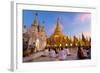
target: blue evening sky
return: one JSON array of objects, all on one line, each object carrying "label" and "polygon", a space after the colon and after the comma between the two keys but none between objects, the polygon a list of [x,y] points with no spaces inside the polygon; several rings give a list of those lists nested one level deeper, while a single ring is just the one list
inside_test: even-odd
[{"label": "blue evening sky", "polygon": [[46,33],[49,37],[54,31],[57,19],[59,16],[59,22],[62,30],[64,34],[70,36],[74,36],[74,35],[78,36],[83,33],[84,34],[87,36],[90,36],[91,28],[91,13],[81,12],[63,12],[49,11],[43,11],[29,10],[23,10],[23,26],[24,24],[27,28],[31,27],[32,23],[34,19],[34,17],[37,13],[37,23],[41,23],[40,24],[41,27],[43,22],[44,22],[45,30]]}]

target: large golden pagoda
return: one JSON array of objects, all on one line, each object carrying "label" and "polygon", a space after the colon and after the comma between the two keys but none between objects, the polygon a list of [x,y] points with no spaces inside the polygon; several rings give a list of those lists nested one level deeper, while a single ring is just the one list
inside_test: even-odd
[{"label": "large golden pagoda", "polygon": [[64,34],[61,29],[59,21],[59,18],[58,18],[56,23],[56,27],[53,34],[47,39],[47,44],[50,46],[55,46],[53,47],[60,46],[65,46],[67,42],[68,37],[64,35]]},{"label": "large golden pagoda", "polygon": [[59,20],[59,18],[58,18],[56,23],[56,27],[53,34],[52,33],[51,37],[64,37],[64,35],[60,27]]}]

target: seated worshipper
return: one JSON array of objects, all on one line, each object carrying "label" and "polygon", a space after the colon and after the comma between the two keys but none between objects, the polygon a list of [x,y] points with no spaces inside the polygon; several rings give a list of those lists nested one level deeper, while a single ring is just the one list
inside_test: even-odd
[{"label": "seated worshipper", "polygon": [[65,50],[62,48],[61,49],[58,54],[58,58],[61,60],[63,60],[67,59],[67,55]]},{"label": "seated worshipper", "polygon": [[49,51],[47,47],[44,51],[44,56],[49,56]]},{"label": "seated worshipper", "polygon": [[52,49],[50,47],[49,56],[54,58],[55,56],[56,58],[56,52]]},{"label": "seated worshipper", "polygon": [[66,51],[67,56],[70,56],[71,54],[69,48],[66,47],[66,48],[63,49]]}]

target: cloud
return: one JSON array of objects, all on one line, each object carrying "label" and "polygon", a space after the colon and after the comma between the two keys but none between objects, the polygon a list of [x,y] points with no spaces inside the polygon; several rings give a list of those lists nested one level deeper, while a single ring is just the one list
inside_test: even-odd
[{"label": "cloud", "polygon": [[83,23],[91,20],[91,14],[89,13],[83,13],[85,14],[80,14],[76,16],[75,21],[76,22],[78,22]]}]

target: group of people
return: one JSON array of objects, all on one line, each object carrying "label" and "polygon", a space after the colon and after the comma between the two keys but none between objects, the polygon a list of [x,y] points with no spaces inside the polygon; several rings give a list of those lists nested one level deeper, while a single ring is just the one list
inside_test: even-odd
[{"label": "group of people", "polygon": [[[44,54],[43,55],[48,57],[55,58],[59,60],[66,60],[68,56],[72,55],[71,50],[70,52],[70,48],[66,47],[64,48],[58,48],[54,49],[50,48],[46,48],[44,51]],[[78,46],[77,49],[78,49],[76,53],[77,53],[77,59],[90,59],[91,57],[91,48],[90,47],[88,48],[89,47],[84,47]]]},{"label": "group of people", "polygon": [[46,48],[44,51],[44,56],[45,56],[58,59],[59,60],[66,60],[67,58],[67,56],[71,55],[71,53],[69,49],[67,48],[58,48],[54,49],[50,48]]}]

